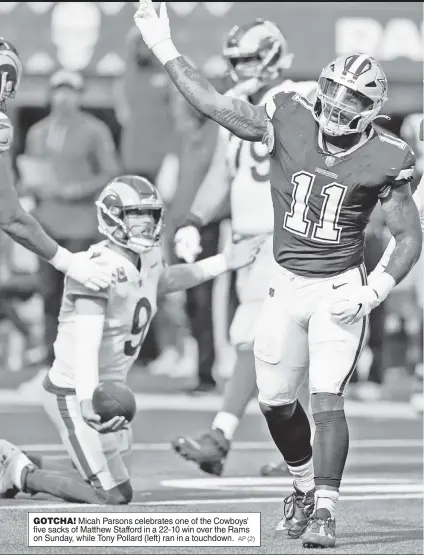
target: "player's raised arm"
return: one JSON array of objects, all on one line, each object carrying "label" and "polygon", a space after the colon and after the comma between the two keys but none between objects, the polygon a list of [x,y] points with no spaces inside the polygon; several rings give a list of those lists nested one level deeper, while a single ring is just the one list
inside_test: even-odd
[{"label": "player's raised arm", "polygon": [[267,130],[267,115],[264,106],[254,106],[245,101],[218,93],[202,73],[191,65],[176,49],[171,39],[169,21],[166,10],[166,3],[162,2],[160,8],[160,16],[157,15],[151,0],[140,0],[138,9],[134,17],[135,23],[138,28],[145,43],[152,51],[165,68],[176,86],[190,104],[206,116],[226,128],[234,134],[243,139],[251,141],[261,141]]},{"label": "player's raised arm", "polygon": [[218,276],[228,271],[236,270],[252,263],[255,259],[263,239],[259,237],[242,241],[237,244],[233,244],[221,254],[190,264],[178,264],[165,267],[164,271],[159,280],[158,287],[158,296],[178,291],[189,289]]}]

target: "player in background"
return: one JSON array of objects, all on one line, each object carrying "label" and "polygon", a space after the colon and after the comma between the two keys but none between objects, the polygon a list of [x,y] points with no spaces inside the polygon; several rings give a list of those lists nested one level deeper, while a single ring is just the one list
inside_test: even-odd
[{"label": "player in background", "polygon": [[[237,292],[239,303],[230,330],[230,340],[236,349],[237,357],[233,372],[225,387],[222,408],[216,415],[210,429],[194,439],[184,436],[176,437],[172,443],[174,450],[183,457],[198,464],[201,470],[213,474],[220,475],[229,452],[234,434],[251,398],[257,390],[253,346],[256,322],[259,318],[261,307],[267,293],[267,283],[272,260],[273,212],[269,179],[270,163],[266,145],[241,140],[224,129],[220,128],[217,144],[209,170],[193,202],[190,214],[175,236],[175,250],[178,257],[188,262],[194,261],[201,250],[200,228],[210,222],[219,211],[226,200],[230,197],[233,236],[243,238],[262,235],[264,241],[254,264],[237,272]],[[229,33],[224,44],[223,55],[227,62],[232,80],[236,85],[225,94],[245,99],[256,105],[263,105],[276,94],[282,90],[299,92],[307,96],[316,91],[316,82],[294,82],[284,78],[285,70],[289,69],[293,58],[284,35],[275,23],[258,19],[241,26],[235,26]],[[308,405],[309,392],[305,386],[305,409]],[[284,464],[278,467],[281,473]]]},{"label": "player in background", "polygon": [[96,291],[109,285],[110,277],[107,270],[101,261],[89,260],[85,253],[78,253],[74,254],[58,245],[43,229],[36,219],[22,208],[15,187],[9,151],[13,143],[13,126],[6,113],[6,101],[15,97],[22,75],[22,64],[17,51],[10,42],[0,37],[0,229],[12,239],[35,254],[51,263],[58,270]]},{"label": "player in background", "polygon": [[232,246],[223,253],[196,263],[164,266],[161,244],[164,207],[156,188],[144,178],[137,176],[120,176],[111,181],[102,192],[97,202],[99,230],[108,239],[89,248],[88,254],[92,259],[101,258],[115,277],[107,290],[93,292],[70,278],[66,279],[59,320],[58,335],[54,346],[55,360],[44,381],[45,394],[44,407],[58,431],[75,468],[54,471],[40,468],[16,447],[4,440],[0,440],[0,494],[10,497],[12,492],[21,491],[32,494],[45,492],[68,501],[108,504],[125,504],[131,501],[133,494],[128,466],[125,460],[131,449],[131,429],[123,417],[116,417],[102,423],[92,407],[92,394],[99,382],[110,380],[124,382],[139,353],[142,344],[157,309],[157,296],[193,287],[225,272],[252,263],[257,251],[258,241],[245,241]]},{"label": "player in background", "polygon": [[[172,42],[165,2],[161,3],[158,17],[151,0],[141,0],[134,19],[143,39],[162,64],[183,96],[202,113],[242,139],[254,142],[266,141],[271,159],[270,183],[274,212],[273,266],[269,278],[269,288],[256,329],[254,349],[259,402],[273,439],[294,478],[294,493],[285,500],[283,517],[277,526],[277,532],[287,531],[290,537],[302,537],[302,545],[310,547],[334,547],[336,543],[336,508],[349,445],[349,434],[344,409],[344,392],[365,342],[368,315],[410,271],[421,255],[422,237],[419,216],[409,185],[414,172],[415,156],[407,144],[375,129],[373,123],[387,99],[387,79],[379,63],[365,54],[342,56],[330,62],[320,74],[316,96],[313,103],[297,93],[280,92],[264,105],[255,106],[243,100],[219,94],[202,74],[181,56]],[[365,228],[378,201],[396,244],[385,270],[368,283],[363,264]],[[311,405],[316,428],[312,450],[310,424],[303,408],[297,401],[299,388],[308,372],[311,394]]]}]

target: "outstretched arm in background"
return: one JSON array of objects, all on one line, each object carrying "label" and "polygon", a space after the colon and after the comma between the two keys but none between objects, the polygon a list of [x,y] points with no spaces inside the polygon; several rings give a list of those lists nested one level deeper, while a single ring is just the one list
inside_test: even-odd
[{"label": "outstretched arm in background", "polygon": [[209,169],[198,190],[194,200],[190,208],[190,212],[182,226],[177,231],[175,237],[175,252],[178,257],[186,262],[191,263],[195,260],[202,250],[201,243],[201,238],[199,229],[212,221],[216,215],[220,213],[228,200],[230,188],[230,181],[228,168],[226,160],[227,154],[228,142],[227,131],[220,129],[211,163]]},{"label": "outstretched arm in background", "polygon": [[191,264],[178,264],[165,267],[158,285],[158,296],[178,291],[189,289],[207,281],[215,278],[228,271],[236,270],[252,263],[255,259],[261,245],[263,239],[257,237],[245,240],[236,244],[232,243],[223,253]]},{"label": "outstretched arm in background", "polygon": [[13,133],[12,126],[6,114],[0,111],[0,229],[12,239],[38,256],[47,260],[57,269],[69,275],[79,282],[96,291],[109,285],[111,277],[105,268],[95,260],[89,260],[84,253],[74,254],[61,247],[47,234],[39,223],[34,217],[24,210],[20,203],[13,181],[13,177],[8,150],[10,146]]},{"label": "outstretched arm in background", "polygon": [[176,49],[171,39],[169,20],[167,15],[165,2],[161,2],[159,18],[151,0],[140,0],[138,9],[134,17],[135,23],[138,28],[145,43],[152,51],[165,68],[176,86],[190,104],[207,117],[213,120],[239,137],[251,141],[261,141],[267,130],[267,115],[264,106],[255,106],[245,101],[218,93],[202,73],[191,65]]},{"label": "outstretched arm in background", "polygon": [[227,161],[228,137],[226,132],[220,132],[217,139],[217,143],[209,170],[204,179],[198,191],[190,209],[190,213],[199,220],[202,226],[206,225],[212,221],[220,212],[230,192],[230,179]]}]

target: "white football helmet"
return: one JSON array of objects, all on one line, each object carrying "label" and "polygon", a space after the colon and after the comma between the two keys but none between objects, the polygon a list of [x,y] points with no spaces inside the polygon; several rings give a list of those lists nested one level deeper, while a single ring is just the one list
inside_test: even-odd
[{"label": "white football helmet", "polygon": [[164,205],[157,189],[145,178],[134,175],[123,175],[115,178],[104,188],[96,202],[99,232],[118,245],[139,254],[147,252],[160,243],[164,214]]},{"label": "white football helmet", "polygon": [[292,64],[293,54],[289,52],[287,41],[277,25],[270,21],[259,19],[243,25],[233,27],[226,38],[223,49],[223,56],[227,61],[232,79],[236,82],[252,78],[259,78],[266,80],[275,78],[279,71],[289,68]]},{"label": "white football helmet", "polygon": [[12,98],[14,97],[19,86],[23,71],[22,64],[18,53],[14,46],[8,41],[0,37],[0,103],[4,103],[7,98]]},{"label": "white football helmet", "polygon": [[386,76],[380,64],[373,58],[364,54],[354,54],[338,57],[324,68],[318,80],[318,86],[313,111],[314,118],[325,133],[331,136],[338,136],[363,132],[372,121],[376,118],[387,99],[387,93],[388,85]]}]

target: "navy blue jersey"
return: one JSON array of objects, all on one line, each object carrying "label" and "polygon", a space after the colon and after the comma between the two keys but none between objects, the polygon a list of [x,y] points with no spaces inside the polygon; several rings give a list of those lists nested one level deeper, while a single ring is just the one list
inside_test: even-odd
[{"label": "navy blue jersey", "polygon": [[267,105],[267,111],[271,121],[267,140],[271,158],[270,180],[274,212],[274,257],[279,264],[297,274],[308,277],[327,277],[339,274],[362,264],[365,240],[364,232],[372,211],[379,199],[387,195],[391,188],[400,186],[412,180],[415,163],[414,153],[405,142],[372,127],[366,141],[347,151],[334,155],[328,153],[320,142],[319,127],[312,115],[312,105],[300,94],[283,92],[276,95]]}]

